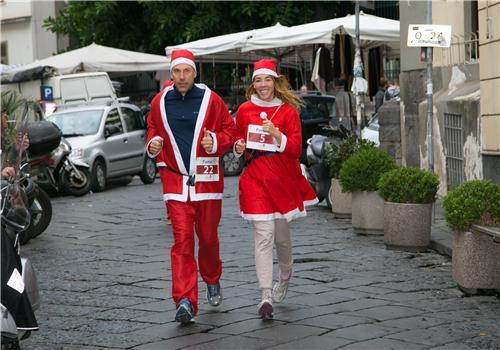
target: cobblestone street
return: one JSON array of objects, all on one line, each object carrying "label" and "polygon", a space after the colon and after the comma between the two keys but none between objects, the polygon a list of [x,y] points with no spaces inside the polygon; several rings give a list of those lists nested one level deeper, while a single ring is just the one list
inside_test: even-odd
[{"label": "cobblestone street", "polygon": [[129,186],[117,186],[101,193],[93,193],[80,198],[70,196],[53,198],[53,219],[47,231],[23,247],[23,253],[32,259],[41,288],[41,309],[36,312],[41,329],[21,344],[26,349],[264,349],[500,349],[500,300],[492,296],[464,298],[451,278],[451,260],[432,251],[421,254],[392,251],[385,248],[382,237],[360,236],[353,234],[350,220],[335,220],[324,204],[308,209],[308,217],[292,222],[295,266],[288,295],[282,304],[275,304],[275,316],[273,321],[262,321],[256,314],[258,295],[253,255],[253,238],[251,226],[239,216],[236,192],[238,177],[227,178],[220,235],[223,266],[222,284],[224,300],[220,308],[212,308],[205,301],[205,284],[199,279],[200,309],[195,323],[183,327],[174,321],[175,308],[170,296],[170,261],[169,248],[172,243],[171,227],[167,225],[159,180],[145,187],[137,178]]}]

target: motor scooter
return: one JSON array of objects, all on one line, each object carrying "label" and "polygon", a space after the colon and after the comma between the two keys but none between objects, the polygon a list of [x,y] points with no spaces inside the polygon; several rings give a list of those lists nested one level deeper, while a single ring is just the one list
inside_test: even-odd
[{"label": "motor scooter", "polygon": [[31,169],[31,175],[40,187],[47,191],[63,192],[70,195],[79,196],[87,194],[91,188],[91,176],[88,164],[80,160],[73,160],[69,157],[72,151],[71,145],[62,137],[59,145],[49,153],[41,154],[37,156],[30,156],[29,162]]},{"label": "motor scooter", "polygon": [[331,185],[331,179],[329,174],[329,170],[323,159],[328,145],[333,144],[339,145],[350,133],[350,132],[344,125],[340,124],[337,126],[332,122],[322,128],[324,129],[326,135],[314,135],[309,139],[307,141],[308,146],[306,152],[307,165],[305,164],[301,164],[302,170],[315,192],[317,197],[320,202],[325,198],[328,209],[332,207],[333,200],[330,189]]},{"label": "motor scooter", "polygon": [[[28,258],[20,256],[20,248],[19,235],[29,227],[30,221],[30,213],[27,205],[29,201],[25,186],[27,177],[26,173],[27,165],[20,167],[25,149],[22,143],[13,140],[8,144],[2,144],[2,177],[0,181],[1,269],[1,300],[0,311],[1,343],[2,349],[19,349],[19,341],[30,337],[31,331],[38,330],[38,324],[34,313],[39,307],[38,283],[32,266]],[[23,140],[26,133],[26,121],[31,107],[26,103],[16,123],[15,133]],[[5,132],[4,137],[9,135]]]}]

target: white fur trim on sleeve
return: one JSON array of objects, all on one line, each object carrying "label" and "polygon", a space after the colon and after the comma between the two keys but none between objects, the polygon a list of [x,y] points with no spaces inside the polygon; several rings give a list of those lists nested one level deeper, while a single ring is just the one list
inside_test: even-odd
[{"label": "white fur trim on sleeve", "polygon": [[278,149],[278,152],[284,152],[286,145],[287,141],[287,137],[282,133],[281,134],[281,144]]},{"label": "white fur trim on sleeve", "polygon": [[161,151],[161,149],[155,154],[150,153],[149,150],[150,143],[155,140],[163,139],[159,136],[155,136],[147,143],[146,147],[146,151],[149,157],[152,158],[156,157]]}]

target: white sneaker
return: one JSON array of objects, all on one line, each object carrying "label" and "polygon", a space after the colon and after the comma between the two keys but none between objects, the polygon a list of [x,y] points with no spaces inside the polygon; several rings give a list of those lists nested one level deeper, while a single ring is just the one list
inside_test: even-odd
[{"label": "white sneaker", "polygon": [[283,301],[286,296],[288,289],[289,282],[291,277],[291,270],[286,278],[287,279],[282,279],[280,275],[280,281],[275,283],[272,293],[272,298],[274,302],[279,303]]}]

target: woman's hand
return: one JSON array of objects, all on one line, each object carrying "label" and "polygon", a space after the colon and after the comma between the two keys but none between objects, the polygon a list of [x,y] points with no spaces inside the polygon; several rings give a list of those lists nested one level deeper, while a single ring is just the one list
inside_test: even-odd
[{"label": "woman's hand", "polygon": [[279,128],[275,127],[273,123],[269,120],[267,118],[263,120],[263,130],[273,136],[280,145],[281,143],[281,133],[279,130]]},{"label": "woman's hand", "polygon": [[236,153],[241,154],[245,151],[246,147],[246,144],[244,140],[242,139],[241,139],[237,141],[235,145],[235,149]]}]

